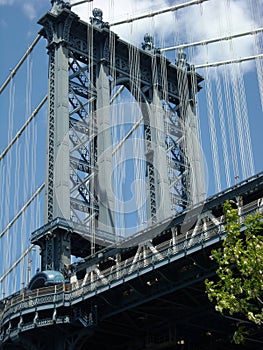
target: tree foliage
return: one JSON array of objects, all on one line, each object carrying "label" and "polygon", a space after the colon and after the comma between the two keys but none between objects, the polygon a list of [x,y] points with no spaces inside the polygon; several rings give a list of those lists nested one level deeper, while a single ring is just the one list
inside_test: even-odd
[{"label": "tree foliage", "polygon": [[[210,301],[216,301],[216,310],[225,315],[237,315],[254,324],[262,326],[263,322],[263,228],[262,215],[258,212],[247,216],[242,223],[237,211],[238,210],[233,208],[228,200],[224,205],[225,229],[227,235],[224,240],[221,248],[212,251],[213,256],[218,264],[218,268],[216,272],[218,277],[216,280],[205,280],[206,290]],[[243,343],[246,332],[243,325],[240,323],[233,337],[235,343]]]}]

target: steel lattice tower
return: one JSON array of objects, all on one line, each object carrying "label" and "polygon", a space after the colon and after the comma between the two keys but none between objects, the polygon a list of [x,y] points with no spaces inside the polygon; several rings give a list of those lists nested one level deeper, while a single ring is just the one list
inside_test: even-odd
[{"label": "steel lattice tower", "polygon": [[[145,34],[142,50],[120,39],[103,20],[101,10],[95,8],[89,24],[82,21],[63,0],[52,0],[52,9],[40,19],[41,35],[46,39],[49,58],[47,152],[45,192],[45,225],[32,233],[31,242],[41,247],[41,271],[37,271],[26,287],[0,301],[0,348],[4,350],[52,350],[111,349],[145,349],[170,348],[201,349],[205,347],[232,348],[229,339],[234,320],[217,315],[204,290],[204,281],[214,277],[218,267],[215,259],[211,259],[214,249],[220,246],[226,234],[223,204],[228,199],[237,207],[241,221],[249,214],[263,210],[263,172],[207,199],[199,205],[204,196],[203,168],[196,108],[196,97],[203,79],[187,61],[184,53],[180,50],[174,63],[165,58],[155,46],[152,35]],[[143,197],[147,215],[147,228],[122,241],[116,232],[117,222],[115,214],[116,195],[113,190],[112,179],[116,166],[113,155],[120,149],[139,125],[143,134],[142,147],[145,179]],[[113,129],[114,99],[124,91],[129,93],[136,105],[137,119],[121,141],[113,141]],[[83,258],[73,262],[72,256]]]},{"label": "steel lattice tower", "polygon": [[[45,206],[45,226],[33,233],[32,243],[40,245],[42,258],[41,270],[55,270],[63,272],[70,263],[71,255],[84,258],[97,248],[115,242],[113,211],[114,201],[111,180],[112,169],[111,126],[111,96],[114,87],[110,75],[111,65],[115,66],[116,84],[124,86],[131,91],[132,79],[132,68],[129,63],[129,44],[123,41],[109,29],[109,25],[102,20],[102,12],[95,8],[90,24],[84,23],[63,1],[53,2],[53,7],[39,22],[42,26],[41,34],[47,39],[49,60],[48,122],[47,143],[47,164]],[[201,154],[197,150],[199,146],[197,121],[195,107],[195,97],[202,79],[187,62],[183,53],[179,53],[177,63],[173,64],[161,55],[159,50],[155,49],[151,35],[146,35],[142,50],[138,49],[140,78],[136,88],[144,123],[145,156],[146,170],[146,189],[148,225],[156,225],[164,219],[200,200],[203,194]],[[109,58],[112,54],[110,44],[114,40],[114,62]],[[164,67],[166,76],[166,92],[163,87]]]}]

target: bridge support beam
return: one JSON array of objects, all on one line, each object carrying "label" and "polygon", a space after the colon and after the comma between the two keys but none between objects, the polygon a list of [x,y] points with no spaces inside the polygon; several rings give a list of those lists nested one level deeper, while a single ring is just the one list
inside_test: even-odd
[{"label": "bridge support beam", "polygon": [[[23,336],[19,338],[19,342],[14,349],[21,350],[73,350],[77,349],[77,345],[81,340],[84,334],[80,331],[77,335],[68,336],[63,332],[58,330],[54,333],[50,333],[46,330],[46,336],[41,336],[39,340],[35,340],[30,337]],[[5,350],[5,348],[2,349]]]},{"label": "bridge support beam", "polygon": [[107,232],[113,233],[114,225],[114,197],[112,185],[112,138],[111,125],[110,102],[109,70],[104,59],[103,56],[97,66],[97,108],[96,113],[97,117],[98,137],[97,145],[98,159],[98,185],[99,211],[99,217],[98,228]]},{"label": "bridge support beam", "polygon": [[[47,164],[45,190],[45,223],[47,224],[57,218],[62,218],[66,220],[70,220],[70,175],[69,130],[69,109],[68,104],[69,82],[68,72],[69,68],[68,59],[68,49],[66,43],[68,39],[72,22],[78,17],[70,11],[64,13],[64,21],[59,20],[60,11],[51,11],[38,22],[43,25],[43,34],[48,40],[49,66],[48,107],[47,157]],[[40,241],[42,261],[41,266],[41,270],[49,270],[53,269],[63,272],[65,267],[69,265],[71,261],[71,252],[70,233],[60,229],[53,231],[47,231]]]},{"label": "bridge support beam", "polygon": [[167,158],[166,153],[165,139],[164,116],[164,112],[162,108],[162,100],[161,93],[159,90],[157,82],[153,87],[151,109],[150,118],[150,122],[152,133],[153,159],[155,187],[156,202],[157,210],[156,209],[157,222],[160,222],[168,217],[172,216],[171,207],[171,201],[169,187]]},{"label": "bridge support beam", "polygon": [[178,87],[180,99],[180,104],[179,113],[183,127],[184,140],[183,149],[187,162],[188,171],[185,179],[186,183],[185,186],[189,205],[194,205],[205,199],[206,195],[204,173],[204,165],[202,155],[202,151],[199,136],[198,120],[196,114],[196,95],[197,89],[196,74],[193,68],[187,62],[185,53],[181,52],[178,55],[177,63],[178,69],[177,76],[178,74]]}]

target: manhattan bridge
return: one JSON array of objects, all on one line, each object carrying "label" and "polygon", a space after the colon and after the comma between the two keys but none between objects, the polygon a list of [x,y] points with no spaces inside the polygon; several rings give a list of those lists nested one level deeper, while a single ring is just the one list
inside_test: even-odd
[{"label": "manhattan bridge", "polygon": [[[226,0],[224,20],[229,26],[213,37],[196,41],[193,31],[182,26],[182,18],[198,13],[201,22],[197,25],[205,27],[206,13],[214,0],[179,1],[172,6],[107,22],[103,10],[94,6],[92,0],[65,2],[61,0],[52,0],[50,8],[39,20],[39,33],[0,88],[3,125],[1,132],[0,167],[1,180],[0,197],[1,218],[0,223],[0,349],[68,350],[95,349],[236,349],[230,338],[240,319],[233,317],[223,318],[209,301],[205,292],[204,279],[215,277],[216,265],[210,251],[220,246],[225,234],[222,204],[229,199],[242,219],[249,213],[263,210],[262,133],[259,126],[263,123],[263,49],[261,0],[248,0],[246,9],[251,19],[249,28],[232,30],[231,21],[238,2]],[[263,349],[263,335],[259,328],[252,328],[246,338],[246,344],[238,349]],[[34,51],[47,58],[46,67],[38,67],[33,79],[32,63]],[[173,22],[162,22],[163,27],[173,24],[169,35],[156,32],[158,20],[168,13]],[[134,44],[136,22],[149,20],[150,26],[143,25],[139,45]],[[128,41],[117,29],[129,26]],[[80,6],[88,12],[89,20],[81,18]],[[237,41],[242,50],[235,55]],[[109,1],[109,7],[114,11],[113,1]],[[198,55],[202,62],[195,61]]]}]

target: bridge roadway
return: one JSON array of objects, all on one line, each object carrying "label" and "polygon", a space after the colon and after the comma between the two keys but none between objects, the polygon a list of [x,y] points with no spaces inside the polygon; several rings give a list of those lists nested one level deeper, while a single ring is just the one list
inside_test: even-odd
[{"label": "bridge roadway", "polygon": [[[62,284],[30,291],[25,289],[2,301],[1,318],[0,349],[57,349],[101,349],[107,344],[107,349],[184,349],[209,349],[212,343],[214,349],[233,349],[229,339],[236,321],[223,318],[213,310],[213,306],[208,301],[204,289],[204,279],[214,277],[216,267],[211,255],[211,250],[218,246],[225,235],[222,211],[222,205],[227,199],[235,201],[242,219],[247,215],[258,210],[263,211],[263,172],[237,185],[210,198],[200,205],[137,235],[99,251],[95,255],[72,267],[70,274],[70,283]],[[253,341],[263,344],[263,336],[255,333]]]}]

